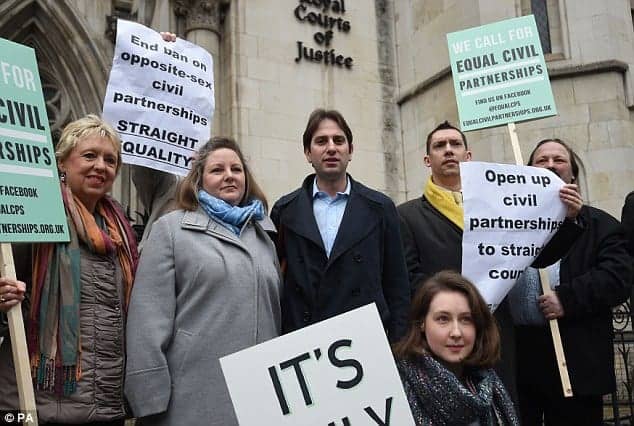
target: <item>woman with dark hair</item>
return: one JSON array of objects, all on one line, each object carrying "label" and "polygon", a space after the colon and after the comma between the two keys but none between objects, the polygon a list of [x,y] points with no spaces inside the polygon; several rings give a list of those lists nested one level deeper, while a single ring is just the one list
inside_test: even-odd
[{"label": "woman with dark hair", "polygon": [[417,425],[519,425],[510,397],[492,367],[500,356],[500,338],[496,323],[488,307],[473,284],[459,274],[451,271],[442,271],[429,278],[417,291],[412,302],[408,333],[393,349],[406,394]]},{"label": "woman with dark hair", "polygon": [[191,170],[179,187],[178,198],[180,209],[164,216],[155,223],[142,253],[131,301],[127,334],[128,347],[126,385],[126,395],[134,413],[141,423],[155,426],[203,423],[207,425],[236,425],[237,421],[221,371],[219,358],[277,336],[281,328],[280,301],[280,273],[274,246],[266,232],[273,226],[266,214],[266,199],[251,175],[237,143],[227,138],[213,138],[200,148]]}]

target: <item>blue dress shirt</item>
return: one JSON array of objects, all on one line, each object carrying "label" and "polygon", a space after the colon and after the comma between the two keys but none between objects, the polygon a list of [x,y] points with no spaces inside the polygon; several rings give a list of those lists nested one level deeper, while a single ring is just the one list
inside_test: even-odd
[{"label": "blue dress shirt", "polygon": [[337,192],[336,196],[330,197],[326,192],[320,191],[316,182],[318,178],[315,178],[313,184],[313,210],[315,219],[328,257],[334,244],[338,230],[342,220],[350,194],[351,186],[348,178],[345,192]]}]

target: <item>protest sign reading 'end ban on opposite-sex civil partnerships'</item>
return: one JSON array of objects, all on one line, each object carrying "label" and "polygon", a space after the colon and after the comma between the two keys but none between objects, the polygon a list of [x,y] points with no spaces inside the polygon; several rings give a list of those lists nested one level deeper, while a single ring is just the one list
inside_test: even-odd
[{"label": "protest sign reading 'end ban on opposite-sex civil partnerships'", "polygon": [[557,175],[544,168],[480,162],[462,162],[460,168],[463,194],[464,216],[464,227],[462,249],[462,273],[476,285],[486,302],[495,309],[506,295],[526,268],[531,264],[565,219],[566,209],[558,194],[564,183]]},{"label": "protest sign reading 'end ban on opposite-sex civil partnerships'", "polygon": [[123,162],[140,165],[185,176],[191,167],[192,156],[201,141],[208,141],[214,107],[213,62],[211,55],[200,47],[181,39],[166,43],[158,33],[140,24],[118,19],[116,44],[112,68],[105,97],[103,115],[114,126],[121,136]]},{"label": "protest sign reading 'end ban on opposite-sex civil partnerships'", "polygon": [[67,223],[62,201],[56,162],[34,49],[0,38],[0,242],[58,242],[69,241]]},{"label": "protest sign reading 'end ban on opposite-sex civil partnerships'", "polygon": [[529,15],[447,34],[450,60],[459,115],[461,130],[467,131],[556,115],[556,109],[538,32],[533,15]]},{"label": "protest sign reading 'end ban on opposite-sex civil partnerships'", "polygon": [[278,425],[320,425],[387,425],[410,426],[414,423],[379,315],[375,305],[371,304],[219,359],[239,423],[243,426]]}]

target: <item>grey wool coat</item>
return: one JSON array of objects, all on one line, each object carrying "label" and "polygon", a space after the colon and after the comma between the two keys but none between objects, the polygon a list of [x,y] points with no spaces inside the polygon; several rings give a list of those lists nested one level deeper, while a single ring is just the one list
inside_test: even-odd
[{"label": "grey wool coat", "polygon": [[193,424],[220,425],[238,425],[219,361],[221,357],[278,336],[281,328],[280,299],[281,280],[275,249],[264,228],[273,226],[268,218],[260,222],[248,221],[238,237],[199,208],[196,212],[179,210],[165,215],[155,223],[140,259],[130,304],[127,329],[127,357],[125,393],[135,416],[141,418],[141,423],[155,426]]}]

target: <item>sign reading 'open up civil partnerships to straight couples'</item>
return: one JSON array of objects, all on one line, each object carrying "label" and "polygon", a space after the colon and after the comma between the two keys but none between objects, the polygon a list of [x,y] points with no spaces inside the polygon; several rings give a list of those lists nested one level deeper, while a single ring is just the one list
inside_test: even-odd
[{"label": "sign reading 'open up civil partnerships to straight couples'", "polygon": [[469,161],[460,163],[464,200],[464,230],[462,248],[462,273],[474,283],[487,303],[494,311],[523,272],[534,260],[562,224],[565,217],[566,208],[559,198],[559,190],[565,183],[548,169],[534,167]]},{"label": "sign reading 'open up civil partnerships to straight couples'", "polygon": [[245,426],[274,425],[278,426],[313,425],[386,425],[413,426],[414,422],[376,306],[370,304],[222,358],[220,361],[239,424]]},{"label": "sign reading 'open up civil partnerships to straight couples'", "polygon": [[460,129],[467,131],[550,116],[557,114],[537,29],[533,15],[529,15],[447,34],[450,60],[460,120]]},{"label": "sign reading 'open up civil partnerships to straight couples'", "polygon": [[68,241],[69,237],[59,184],[55,157],[38,70],[34,49],[0,38],[0,242],[53,242]]}]

